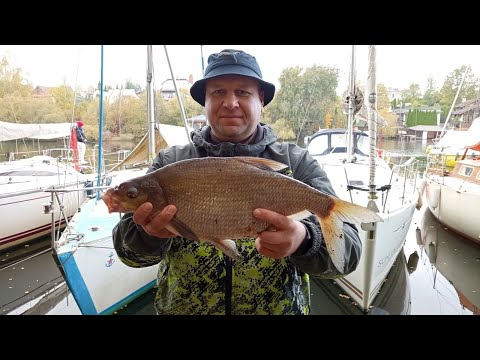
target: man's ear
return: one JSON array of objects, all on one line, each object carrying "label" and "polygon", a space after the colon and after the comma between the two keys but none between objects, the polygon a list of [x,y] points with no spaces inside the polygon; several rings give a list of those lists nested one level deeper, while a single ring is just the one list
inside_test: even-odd
[{"label": "man's ear", "polygon": [[262,88],[259,93],[259,97],[261,102],[262,108],[263,110],[264,104],[264,91]]}]

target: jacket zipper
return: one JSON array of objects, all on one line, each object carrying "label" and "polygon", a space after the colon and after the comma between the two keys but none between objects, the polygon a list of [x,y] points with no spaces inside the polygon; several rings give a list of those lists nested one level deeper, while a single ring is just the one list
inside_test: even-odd
[{"label": "jacket zipper", "polygon": [[231,315],[232,313],[232,307],[231,303],[232,293],[232,261],[229,256],[224,255],[226,266],[225,290],[225,314],[227,315]]}]

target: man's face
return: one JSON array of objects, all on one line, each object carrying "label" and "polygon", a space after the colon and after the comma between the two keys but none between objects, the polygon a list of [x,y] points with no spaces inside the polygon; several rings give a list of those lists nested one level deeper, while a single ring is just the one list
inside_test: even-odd
[{"label": "man's face", "polygon": [[255,130],[261,116],[264,100],[264,93],[261,89],[259,81],[253,78],[239,75],[225,75],[206,80],[205,91],[205,106],[207,118],[214,134],[219,140],[237,143],[247,139]]}]

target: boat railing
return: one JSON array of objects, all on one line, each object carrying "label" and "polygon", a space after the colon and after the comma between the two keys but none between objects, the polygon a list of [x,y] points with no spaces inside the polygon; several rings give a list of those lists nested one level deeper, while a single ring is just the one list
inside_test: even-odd
[{"label": "boat railing", "polygon": [[[40,155],[63,159],[68,162],[73,162],[74,156],[73,148],[59,147],[57,148],[50,148],[41,150],[37,150],[20,152],[9,152],[0,154],[0,158],[4,159],[8,162]],[[107,171],[123,161],[130,154],[131,150],[121,149],[119,150],[107,152],[103,151],[104,163],[105,168]],[[83,167],[90,167],[94,170],[97,169],[98,147],[98,143],[92,147],[87,149],[85,156],[85,160],[90,164]]]},{"label": "boat railing", "polygon": [[[61,228],[58,224],[65,223],[69,233],[73,233],[70,227],[69,221],[64,211],[64,207],[62,194],[68,193],[85,191],[88,198],[94,197],[94,191],[98,191],[112,187],[108,185],[94,186],[92,182],[89,182],[82,187],[79,182],[76,187],[71,187],[54,185],[45,189],[43,191],[51,194],[50,202],[42,204],[43,208],[43,214],[51,215],[51,235],[52,247],[54,250],[61,233]],[[78,204],[78,211],[80,211],[80,201]],[[55,214],[59,212],[58,218],[57,220]],[[106,182],[109,178],[103,178]]]},{"label": "boat railing", "polygon": [[378,150],[378,156],[384,159],[385,162],[391,167],[396,166],[394,165],[402,164],[409,159],[411,157],[403,153],[389,151],[387,150]]},{"label": "boat railing", "polygon": [[427,157],[426,174],[432,174],[442,176],[448,176],[451,171],[452,171],[454,166],[448,166],[451,156],[446,154],[438,153],[429,153]]},{"label": "boat railing", "polygon": [[[397,164],[392,166],[391,170],[390,187],[396,186],[395,187],[401,190],[401,204],[404,205],[407,200],[412,198],[411,195],[415,194],[417,185],[418,175],[418,169],[419,161],[415,157],[411,157],[402,164]],[[388,206],[392,204],[388,202],[388,192],[383,204],[384,208],[384,212],[389,210]]]}]

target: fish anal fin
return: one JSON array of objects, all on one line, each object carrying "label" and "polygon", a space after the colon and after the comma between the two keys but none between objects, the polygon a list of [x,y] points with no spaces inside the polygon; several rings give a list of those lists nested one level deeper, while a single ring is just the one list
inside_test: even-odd
[{"label": "fish anal fin", "polygon": [[212,244],[219,249],[225,254],[234,260],[240,260],[241,256],[237,249],[235,241],[234,241],[230,239],[223,239],[225,240],[221,240],[211,241]]},{"label": "fish anal fin", "polygon": [[237,156],[233,158],[235,159],[244,162],[263,170],[268,170],[278,172],[284,170],[288,168],[288,165],[269,159],[255,157]]},{"label": "fish anal fin", "polygon": [[293,214],[286,216],[289,218],[293,220],[297,220],[298,221],[302,220],[311,216],[312,214],[311,212],[307,210],[303,210],[303,211]]}]

